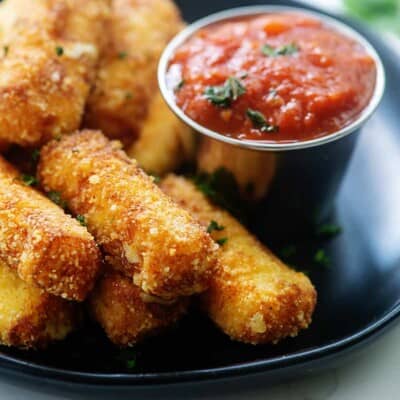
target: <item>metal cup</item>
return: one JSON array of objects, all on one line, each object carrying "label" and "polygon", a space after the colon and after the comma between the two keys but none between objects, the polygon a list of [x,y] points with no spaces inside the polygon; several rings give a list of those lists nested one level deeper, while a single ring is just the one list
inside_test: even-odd
[{"label": "metal cup", "polygon": [[[310,229],[329,216],[337,193],[356,145],[360,130],[375,111],[383,95],[385,83],[384,69],[380,58],[374,48],[365,38],[343,23],[324,15],[299,8],[267,5],[260,6],[236,8],[211,15],[190,25],[173,39],[166,48],[160,60],[158,71],[159,86],[166,101],[175,114],[200,134],[200,146],[198,154],[198,168],[207,172],[212,172],[222,167],[230,171],[235,177],[244,198],[252,203],[253,219],[275,238],[295,236]],[[173,90],[168,86],[167,73],[169,62],[177,48],[200,29],[214,23],[238,17],[277,12],[294,12],[299,11],[322,20],[324,24],[359,42],[375,61],[377,71],[375,89],[369,103],[355,121],[334,133],[311,140],[288,143],[237,139],[225,136],[200,125],[187,116],[175,103]]]}]

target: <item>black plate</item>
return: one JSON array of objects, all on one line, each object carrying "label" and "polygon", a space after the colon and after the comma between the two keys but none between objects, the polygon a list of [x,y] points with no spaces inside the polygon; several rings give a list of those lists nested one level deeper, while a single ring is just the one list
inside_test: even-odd
[{"label": "black plate", "polygon": [[[383,58],[387,73],[387,91],[378,112],[370,122],[361,136],[359,145],[337,202],[336,218],[344,233],[324,245],[331,259],[330,268],[314,267],[310,276],[318,289],[319,301],[311,328],[294,339],[289,339],[275,346],[268,345],[256,347],[232,342],[218,331],[204,318],[198,315],[186,317],[176,329],[165,336],[151,340],[136,348],[136,367],[132,370],[126,367],[126,361],[132,355],[122,353],[109,344],[100,330],[91,326],[71,336],[67,341],[53,346],[45,352],[26,352],[1,348],[0,366],[5,370],[58,380],[90,384],[139,385],[215,378],[262,372],[267,377],[280,376],[289,371],[296,373],[320,365],[327,365],[336,358],[368,342],[400,315],[400,140],[398,110],[400,99],[400,64],[398,56],[379,39],[354,23],[349,23],[371,40]],[[223,8],[253,4],[265,4],[265,1],[179,0],[186,20],[193,20]],[[290,2],[278,2],[282,4],[296,5]]]}]

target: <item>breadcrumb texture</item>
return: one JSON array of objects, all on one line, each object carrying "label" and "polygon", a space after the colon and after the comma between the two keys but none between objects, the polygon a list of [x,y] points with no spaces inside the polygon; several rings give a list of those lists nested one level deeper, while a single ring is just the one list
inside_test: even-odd
[{"label": "breadcrumb texture", "polygon": [[102,326],[110,340],[115,344],[122,347],[131,346],[147,337],[160,333],[173,324],[186,313],[188,302],[186,298],[169,305],[153,302],[149,296],[143,292],[128,278],[117,272],[108,272],[101,278],[89,299],[89,309],[95,320]]},{"label": "breadcrumb texture", "polygon": [[105,19],[109,12],[108,0],[7,0],[0,3],[0,22],[2,29],[0,36],[1,51],[0,58],[0,140],[25,146],[37,146],[56,136],[76,130],[80,124],[90,87],[95,77],[96,66],[103,41]]},{"label": "breadcrumb texture", "polygon": [[193,160],[195,151],[195,142],[194,133],[192,129],[181,121],[174,115],[165,102],[160,92],[158,92],[151,102],[148,114],[141,128],[139,138],[127,151],[129,156],[136,159],[140,166],[147,172],[162,176],[167,173],[173,171],[183,163]]},{"label": "breadcrumb texture", "polygon": [[227,237],[227,242],[219,248],[217,272],[213,276],[209,291],[203,294],[201,299],[206,312],[219,327],[234,340],[255,344],[272,342],[276,342],[288,336],[296,336],[300,330],[308,327],[316,304],[316,291],[306,276],[289,268],[277,258],[228,213],[213,205],[186,179],[170,175],[162,182],[162,189],[182,206],[189,211],[206,227],[213,220],[225,228],[220,231],[215,231],[211,234],[216,239]]},{"label": "breadcrumb texture", "polygon": [[40,287],[52,294],[68,299],[83,300],[92,288],[98,273],[100,265],[100,254],[94,239],[78,221],[65,214],[62,209],[34,189],[25,185],[16,170],[4,160],[0,158],[0,261],[5,263],[18,272],[19,277],[26,282]]},{"label": "breadcrumb texture", "polygon": [[14,271],[2,262],[0,262],[0,343],[3,345],[20,347],[21,348],[43,348],[52,341],[61,340],[78,325],[80,318],[80,313],[76,304],[64,300],[49,294],[39,288],[30,285],[21,280]]},{"label": "breadcrumb texture", "polygon": [[38,171],[40,181],[46,191],[53,190],[60,192],[73,212],[84,216],[89,230],[94,236],[106,254],[106,259],[113,267],[122,271],[134,281],[144,292],[167,299],[190,295],[204,291],[208,286],[215,262],[216,245],[207,233],[188,212],[179,207],[161,191],[145,173],[120,149],[117,142],[111,142],[98,131],[83,131],[62,138],[60,142],[52,141],[42,149]]},{"label": "breadcrumb texture", "polygon": [[178,10],[172,0],[112,0],[111,15],[107,32],[110,42],[107,47],[105,55],[101,63],[94,89],[89,99],[85,117],[85,127],[101,129],[108,137],[121,140],[126,145],[137,137],[142,123],[147,114],[150,101],[157,91],[157,84],[156,71],[159,58],[168,41],[180,30],[183,24]]}]

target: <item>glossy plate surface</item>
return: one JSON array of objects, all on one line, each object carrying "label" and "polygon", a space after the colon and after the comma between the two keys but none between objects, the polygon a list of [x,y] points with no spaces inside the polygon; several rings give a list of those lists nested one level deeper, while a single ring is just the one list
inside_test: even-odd
[{"label": "glossy plate surface", "polygon": [[[162,337],[150,340],[135,349],[136,367],[130,370],[125,362],[134,356],[116,349],[109,343],[99,329],[89,326],[73,335],[65,342],[53,346],[44,352],[26,352],[13,349],[0,348],[0,367],[6,370],[65,381],[98,384],[134,385],[216,378],[258,372],[274,375],[286,369],[310,367],[322,360],[330,360],[364,344],[396,320],[400,313],[400,140],[398,106],[400,99],[400,54],[385,45],[384,41],[354,24],[350,24],[366,36],[377,49],[383,59],[387,74],[387,91],[378,111],[365,128],[338,198],[335,219],[343,228],[343,233],[324,245],[332,263],[328,268],[312,266],[310,276],[319,293],[319,301],[311,328],[294,339],[289,339],[275,346],[252,346],[235,343],[216,330],[210,322],[198,315],[189,316],[173,331]],[[229,0],[179,0],[186,20],[191,21],[224,8],[247,5],[265,4],[265,0]],[[280,5],[297,5],[291,2],[279,2]]]}]

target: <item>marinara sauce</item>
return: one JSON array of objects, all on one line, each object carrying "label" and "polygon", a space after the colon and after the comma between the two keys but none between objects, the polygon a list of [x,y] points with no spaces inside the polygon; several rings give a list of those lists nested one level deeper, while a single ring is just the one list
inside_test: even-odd
[{"label": "marinara sauce", "polygon": [[236,18],[215,23],[198,31],[177,49],[170,62],[168,72],[168,80],[174,91],[176,104],[191,118],[200,124],[214,131],[234,138],[282,142],[303,141],[323,136],[339,130],[354,121],[370,100],[374,90],[376,77],[376,64],[361,44],[328,26],[314,17],[299,13],[274,13]]}]

